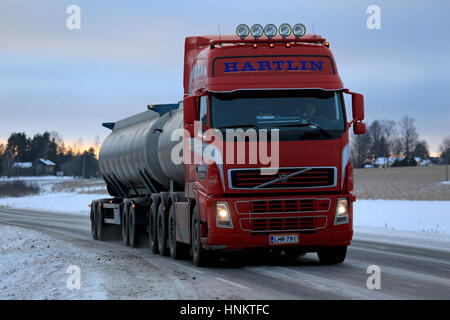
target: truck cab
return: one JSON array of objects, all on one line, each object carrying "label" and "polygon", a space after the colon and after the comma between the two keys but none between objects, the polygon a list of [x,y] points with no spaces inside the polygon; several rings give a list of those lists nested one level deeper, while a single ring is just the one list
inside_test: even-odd
[{"label": "truck cab", "polygon": [[[186,146],[185,153],[185,196],[194,203],[199,222],[199,255],[208,250],[234,250],[259,247],[270,248],[281,248],[289,253],[318,252],[320,261],[334,263],[345,260],[346,248],[351,242],[353,230],[353,172],[350,156],[348,132],[352,126],[355,134],[365,133],[363,103],[363,96],[344,88],[332,53],[326,40],[318,35],[304,35],[300,37],[278,35],[269,39],[256,38],[248,39],[237,36],[203,36],[186,38],[184,73],[184,122]],[[343,94],[352,94],[352,120],[347,117]],[[254,156],[265,148],[273,152],[269,161]],[[249,131],[266,131],[266,137],[256,136],[256,140],[245,133]],[[230,130],[244,132],[244,139],[237,138]]]}]

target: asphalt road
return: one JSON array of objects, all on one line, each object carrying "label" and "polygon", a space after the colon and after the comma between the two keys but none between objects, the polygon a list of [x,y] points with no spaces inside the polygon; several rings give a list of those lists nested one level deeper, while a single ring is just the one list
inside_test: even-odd
[{"label": "asphalt road", "polygon": [[[42,231],[75,244],[80,243],[91,245],[110,251],[132,253],[144,263],[150,264],[174,277],[181,274],[190,279],[196,279],[195,284],[185,281],[176,281],[179,288],[179,298],[186,299],[217,297],[257,299],[450,299],[450,242],[443,242],[383,235],[357,233],[347,253],[347,258],[343,264],[328,266],[319,265],[317,256],[311,253],[293,260],[281,254],[275,254],[252,258],[246,265],[240,265],[224,260],[208,268],[197,268],[188,260],[178,260],[151,254],[148,247],[135,248],[123,247],[120,241],[94,242],[90,236],[90,223],[87,215],[0,208],[0,223],[10,224]],[[371,274],[367,273],[367,268],[372,265],[379,266],[381,289],[367,289],[367,281]]]}]

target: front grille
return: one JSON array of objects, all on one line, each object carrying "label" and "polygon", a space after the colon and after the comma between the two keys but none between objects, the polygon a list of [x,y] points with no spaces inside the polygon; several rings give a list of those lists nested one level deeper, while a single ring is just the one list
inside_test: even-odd
[{"label": "front grille", "polygon": [[[276,175],[261,175],[261,170],[257,168],[253,169],[240,169],[230,170],[230,184],[232,189],[268,189],[301,188],[330,187],[335,185],[335,168],[329,167],[324,168],[280,168]],[[295,174],[303,169],[308,169],[307,171],[297,174]]]},{"label": "front grille", "polygon": [[304,212],[325,211],[329,210],[330,199],[281,199],[279,200],[263,200],[241,201],[236,201],[236,208],[238,213],[283,213]]},{"label": "front grille", "polygon": [[326,216],[320,216],[316,217],[293,217],[271,218],[240,218],[241,229],[245,231],[257,232],[276,231],[291,231],[314,230],[325,227],[327,222]]}]

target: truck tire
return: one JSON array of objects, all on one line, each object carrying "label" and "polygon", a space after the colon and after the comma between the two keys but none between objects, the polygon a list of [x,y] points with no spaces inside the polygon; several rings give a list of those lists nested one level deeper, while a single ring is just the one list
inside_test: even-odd
[{"label": "truck tire", "polygon": [[152,202],[150,206],[149,219],[149,224],[148,228],[149,234],[149,245],[152,253],[154,254],[158,254],[159,252],[158,244],[157,231],[157,211],[155,202]]},{"label": "truck tire", "polygon": [[104,229],[103,216],[102,207],[99,205],[102,203],[99,203],[96,207],[96,225],[97,239],[101,241],[105,240],[104,239]]},{"label": "truck tire", "polygon": [[330,264],[335,264],[342,263],[345,259],[347,250],[347,246],[340,246],[338,247],[326,247],[321,249],[317,252],[320,263],[323,264],[329,265]]},{"label": "truck tire", "polygon": [[96,216],[96,204],[94,201],[91,205],[90,211],[91,229],[91,235],[94,240],[98,240],[97,235]]},{"label": "truck tire", "polygon": [[124,202],[122,217],[121,225],[122,227],[122,241],[125,246],[126,246],[129,244],[128,229],[128,202]]},{"label": "truck tire", "polygon": [[167,221],[166,216],[164,210],[164,206],[161,202],[158,208],[157,223],[158,248],[161,255],[166,256],[169,254],[167,246]]},{"label": "truck tire", "polygon": [[183,243],[176,241],[176,225],[175,210],[173,204],[170,208],[169,212],[168,233],[168,239],[170,252],[170,256],[175,259],[179,260],[185,258],[187,254],[187,245]]},{"label": "truck tire", "polygon": [[131,247],[136,247],[137,245],[137,237],[136,222],[136,218],[135,209],[131,203],[128,215],[128,233],[129,243]]},{"label": "truck tire", "polygon": [[191,234],[192,254],[193,262],[196,266],[200,267],[205,266],[210,262],[209,256],[209,252],[202,248],[201,239],[201,225],[197,206],[195,205],[192,216],[191,229]]}]

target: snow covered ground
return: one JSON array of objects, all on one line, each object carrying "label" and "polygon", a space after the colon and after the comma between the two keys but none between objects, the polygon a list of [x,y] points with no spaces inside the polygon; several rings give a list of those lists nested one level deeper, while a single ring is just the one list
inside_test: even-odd
[{"label": "snow covered ground", "polygon": [[[126,247],[110,249],[99,244],[71,238],[67,239],[63,236],[54,237],[31,229],[0,224],[0,300],[35,299],[39,300],[84,299],[175,299],[190,296],[181,289],[190,289],[190,285],[197,280],[180,273],[175,276],[165,268],[160,268],[150,263],[144,258],[128,251]],[[72,265],[79,269],[79,288],[73,287],[76,282],[76,269],[69,269]]]},{"label": "snow covered ground", "polygon": [[31,196],[19,197],[12,197],[0,198],[0,206],[15,208],[65,212],[76,213],[87,213],[89,210],[88,206],[92,200],[109,197],[106,193],[105,185],[101,180],[95,179],[76,179],[70,177],[41,176],[43,177],[28,177],[12,178],[0,177],[0,181],[10,181],[19,180],[24,182],[38,185],[40,189],[40,194]]},{"label": "snow covered ground", "polygon": [[9,198],[0,198],[0,206],[11,207],[9,208],[32,209],[46,211],[54,211],[86,214],[90,210],[88,206],[92,200],[104,198],[108,196],[104,194],[82,194],[66,192],[58,192],[56,193],[52,193],[16,198],[13,197]]},{"label": "snow covered ground", "polygon": [[354,222],[355,228],[360,227],[380,228],[388,230],[440,233],[450,235],[450,201],[423,201],[401,200],[357,200],[354,206]]},{"label": "snow covered ground", "polygon": [[67,280],[71,274],[65,273],[70,265],[77,265],[81,262],[95,264],[98,257],[93,253],[83,251],[69,243],[54,238],[48,235],[31,230],[10,226],[0,225],[1,238],[0,247],[0,299],[103,299],[107,297],[103,289],[102,279],[93,272],[83,273],[82,284],[79,289],[67,289]]}]

